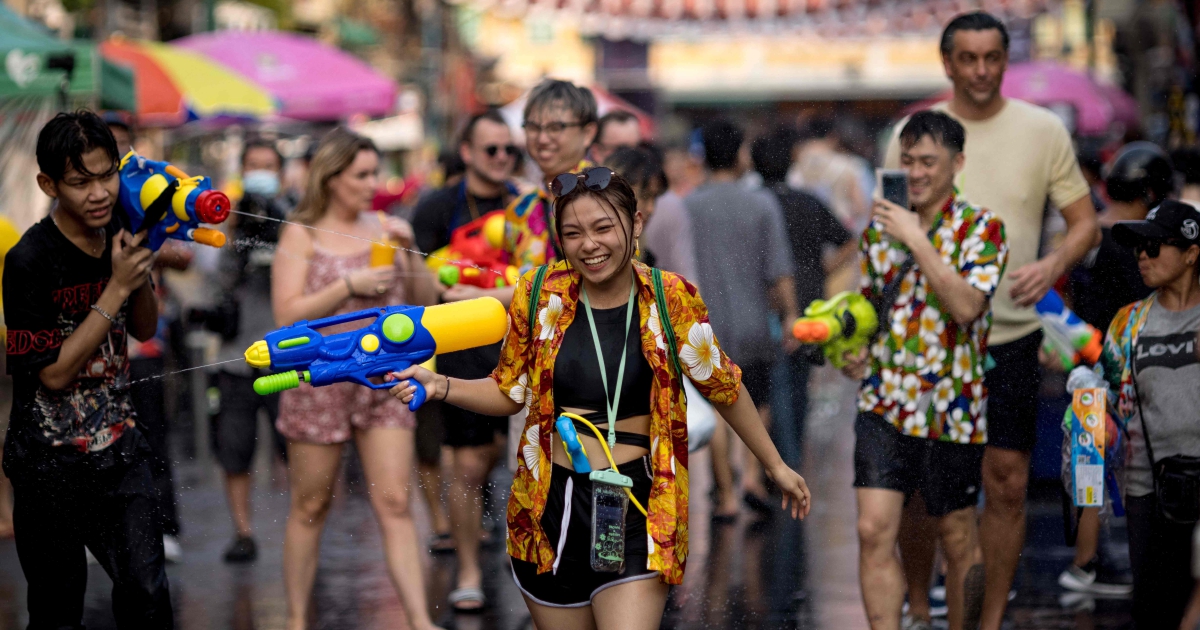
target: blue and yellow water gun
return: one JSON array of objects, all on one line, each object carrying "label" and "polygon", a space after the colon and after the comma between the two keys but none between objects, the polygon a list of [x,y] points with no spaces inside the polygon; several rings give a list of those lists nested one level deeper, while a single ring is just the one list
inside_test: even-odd
[{"label": "blue and yellow water gun", "polygon": [[223,192],[213,189],[211,179],[202,176],[190,177],[179,169],[165,162],[149,160],[131,150],[121,161],[119,172],[120,185],[119,200],[129,219],[133,233],[148,231],[146,247],[156,252],[168,238],[195,242],[220,248],[225,242],[225,236],[222,232],[201,226],[201,224],[218,224],[226,220],[231,210],[231,202]]},{"label": "blue and yellow water gun", "polygon": [[[429,307],[413,306],[388,306],[371,308],[312,321],[303,320],[269,333],[246,350],[245,359],[250,366],[281,372],[256,379],[253,389],[262,396],[298,387],[301,382],[322,386],[340,382],[353,382],[375,389],[392,388],[396,382],[375,382],[371,380],[428,361],[432,356],[496,343],[504,337],[507,329],[507,312],[496,298],[485,297]],[[365,320],[374,319],[367,327],[323,336],[318,329]],[[426,392],[419,382],[412,380],[417,389],[408,407],[415,411],[426,400]]]}]

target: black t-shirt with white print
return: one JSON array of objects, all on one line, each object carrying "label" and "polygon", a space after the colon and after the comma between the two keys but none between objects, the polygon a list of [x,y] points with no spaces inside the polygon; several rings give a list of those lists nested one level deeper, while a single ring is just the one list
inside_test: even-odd
[{"label": "black t-shirt with white print", "polygon": [[123,213],[114,208],[113,219],[105,228],[105,250],[98,259],[85,253],[63,235],[49,215],[29,229],[6,257],[3,276],[4,315],[7,326],[7,371],[13,377],[14,399],[4,454],[4,470],[13,480],[88,458],[94,467],[129,461],[136,446],[135,414],[130,395],[126,323],[129,316],[128,303],[112,315],[116,321],[92,357],[86,362],[74,381],[63,390],[50,390],[42,385],[38,372],[57,361],[61,345],[87,317],[111,278],[112,236],[123,226]]}]

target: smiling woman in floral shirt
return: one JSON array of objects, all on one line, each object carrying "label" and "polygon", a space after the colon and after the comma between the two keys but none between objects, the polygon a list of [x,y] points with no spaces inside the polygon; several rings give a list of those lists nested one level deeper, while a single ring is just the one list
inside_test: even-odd
[{"label": "smiling woman in floral shirt", "polygon": [[[532,271],[519,281],[510,310],[510,325],[498,366],[489,379],[466,381],[435,375],[416,366],[394,376],[417,379],[431,397],[484,414],[510,415],[525,407],[530,411],[518,446],[518,464],[507,509],[508,547],[515,576],[538,628],[658,628],[670,584],[682,583],[688,548],[688,462],[686,400],[681,379],[688,377],[746,443],[783,494],[784,508],[803,518],[812,504],[804,480],[782,462],[741,382],[740,369],[720,350],[697,289],[680,276],[662,272],[662,296],[656,296],[651,269],[632,259],[642,220],[629,184],[604,166],[556,178],[556,222],[566,259],[549,266],[531,311]],[[615,419],[613,456],[619,472],[633,480],[632,494],[649,512],[645,517],[631,506],[625,520],[624,567],[618,572],[596,572],[589,562],[592,482],[586,473],[574,473],[553,424],[561,412],[575,412],[602,428]],[[593,471],[610,467],[601,446],[586,427],[579,432]],[[679,373],[662,323],[669,321],[676,340]],[[403,383],[392,392],[409,401],[415,388]],[[668,318],[658,311],[657,298],[665,299]],[[616,380],[616,394],[610,397],[608,383]]]}]

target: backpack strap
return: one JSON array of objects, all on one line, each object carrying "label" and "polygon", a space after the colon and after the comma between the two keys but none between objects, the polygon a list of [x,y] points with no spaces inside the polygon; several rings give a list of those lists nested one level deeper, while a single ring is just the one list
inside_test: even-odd
[{"label": "backpack strap", "polygon": [[667,346],[667,350],[673,365],[681,381],[682,388],[682,379],[687,377],[683,371],[680,363],[675,334],[669,316],[661,270],[657,268],[651,268],[654,293],[661,326]]},{"label": "backpack strap", "polygon": [[534,277],[529,296],[529,301],[527,315],[530,342],[532,342],[533,336],[533,323],[538,315],[536,309],[540,296],[540,291],[542,286],[548,269],[548,265],[542,265],[537,268]]}]

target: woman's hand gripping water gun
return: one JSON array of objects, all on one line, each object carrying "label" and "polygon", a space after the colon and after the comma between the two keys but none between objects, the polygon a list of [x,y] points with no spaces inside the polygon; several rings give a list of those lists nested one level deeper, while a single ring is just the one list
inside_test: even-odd
[{"label": "woman's hand gripping water gun", "polygon": [[878,319],[875,309],[869,300],[859,293],[846,291],[838,294],[827,300],[814,300],[805,310],[805,316],[796,320],[792,332],[796,339],[805,344],[819,344],[826,359],[839,369],[847,367],[848,357],[857,355],[870,344],[878,328]]},{"label": "woman's hand gripping water gun", "polygon": [[121,160],[119,171],[119,202],[130,221],[132,233],[147,232],[146,247],[156,252],[168,238],[199,243],[216,247],[224,246],[225,236],[222,232],[201,226],[201,224],[218,224],[226,220],[231,210],[231,202],[223,192],[213,189],[211,179],[201,176],[191,177],[176,167],[165,162],[149,160],[131,151]]},{"label": "woman's hand gripping water gun", "polygon": [[[287,371],[258,378],[254,385],[256,393],[264,395],[298,387],[302,381],[317,387],[339,382],[353,382],[375,389],[391,389],[396,385],[388,376],[425,362],[435,355],[488,345],[500,341],[507,330],[507,312],[497,299],[487,297],[430,307],[410,306],[377,307],[312,321],[300,321],[272,332],[245,352],[247,362],[253,367]],[[415,411],[427,398],[426,387],[420,379],[410,376],[407,380],[416,389],[407,404]],[[369,325],[352,331],[323,335],[317,329],[373,318]]]}]

